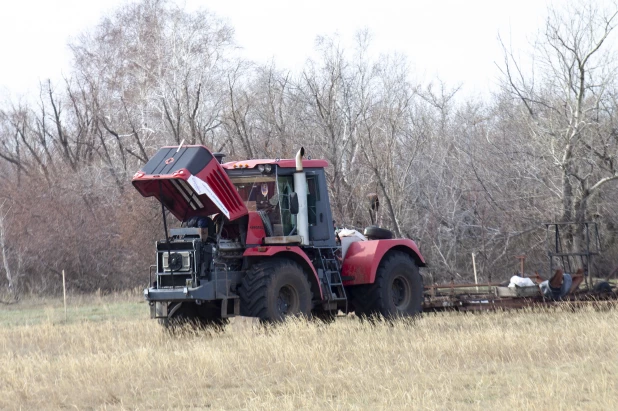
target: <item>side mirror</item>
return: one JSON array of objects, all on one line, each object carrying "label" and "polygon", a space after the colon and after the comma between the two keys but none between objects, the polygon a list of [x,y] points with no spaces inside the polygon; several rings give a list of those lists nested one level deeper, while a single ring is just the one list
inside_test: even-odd
[{"label": "side mirror", "polygon": [[298,197],[296,192],[289,193],[290,211],[292,215],[297,215],[299,211],[299,206]]}]

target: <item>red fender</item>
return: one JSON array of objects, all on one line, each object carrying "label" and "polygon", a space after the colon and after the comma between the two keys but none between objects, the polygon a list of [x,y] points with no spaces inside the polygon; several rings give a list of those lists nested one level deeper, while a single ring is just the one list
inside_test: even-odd
[{"label": "red fender", "polygon": [[351,285],[370,284],[374,283],[378,267],[380,262],[386,253],[390,250],[395,250],[402,251],[410,255],[416,262],[419,267],[426,266],[425,261],[413,240],[406,239],[391,239],[387,240],[358,241],[351,244],[349,247],[344,260],[342,270],[342,276],[352,278],[343,284],[347,286]]},{"label": "red fender", "polygon": [[302,249],[297,246],[261,246],[259,247],[247,248],[243,254],[244,257],[272,257],[276,255],[284,253],[291,257],[313,273],[314,281],[309,280],[312,284],[312,288],[319,290],[320,301],[323,299],[323,295],[318,276],[313,264]]}]

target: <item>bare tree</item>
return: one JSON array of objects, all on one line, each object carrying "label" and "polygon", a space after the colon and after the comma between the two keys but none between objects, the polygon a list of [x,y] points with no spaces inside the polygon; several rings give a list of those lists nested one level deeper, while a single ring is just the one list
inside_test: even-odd
[{"label": "bare tree", "polygon": [[[214,136],[221,125],[226,93],[226,78],[230,63],[228,54],[233,45],[233,31],[229,26],[207,11],[189,12],[168,0],[144,0],[122,6],[93,29],[86,32],[71,44],[75,62],[75,86],[87,89],[92,96],[91,106],[97,121],[94,133],[102,148],[99,152],[105,161],[120,162],[123,168],[134,165],[124,158],[124,153],[143,163],[160,144],[179,143],[184,140],[189,144],[219,142]],[[111,140],[106,150],[107,139]]]},{"label": "bare tree", "polygon": [[[618,12],[615,4],[607,10],[595,2],[581,2],[562,9],[550,9],[544,31],[540,36],[534,51],[535,63],[541,73],[535,75],[526,73],[511,51],[505,49],[504,72],[504,88],[521,103],[522,112],[527,120],[528,132],[531,139],[535,140],[538,154],[555,165],[560,174],[561,184],[559,195],[561,202],[560,220],[582,223],[587,219],[590,201],[607,183],[618,181],[618,134],[615,127],[617,108],[613,90],[616,85],[616,69],[615,56],[609,45],[614,35]],[[581,237],[581,230],[574,237],[576,243]]]},{"label": "bare tree", "polygon": [[[22,262],[21,253],[13,251],[12,252],[7,239],[7,218],[12,208],[6,206],[6,199],[0,206],[0,251],[4,270],[7,281],[7,287],[9,296],[14,300],[18,299],[19,291],[19,281],[21,274]],[[13,260],[17,260],[17,265],[12,267],[10,256],[11,256]]]}]

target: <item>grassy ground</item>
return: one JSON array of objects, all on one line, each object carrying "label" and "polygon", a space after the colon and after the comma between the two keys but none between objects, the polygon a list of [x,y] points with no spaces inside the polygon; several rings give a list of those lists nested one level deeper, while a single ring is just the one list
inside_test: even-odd
[{"label": "grassy ground", "polygon": [[0,409],[248,409],[503,409],[618,409],[618,310],[595,311],[591,309],[473,314],[428,314],[416,321],[370,325],[353,318],[342,318],[328,326],[296,321],[267,330],[243,319],[236,320],[222,333],[189,330],[173,336],[161,330],[155,321],[149,320],[147,307],[138,297],[92,297],[72,298],[66,324],[61,301],[49,300],[29,301],[10,306],[0,306]]}]

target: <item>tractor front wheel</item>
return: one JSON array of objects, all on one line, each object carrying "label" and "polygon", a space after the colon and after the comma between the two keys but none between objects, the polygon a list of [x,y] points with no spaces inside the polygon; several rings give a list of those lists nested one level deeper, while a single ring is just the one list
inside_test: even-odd
[{"label": "tractor front wheel", "polygon": [[261,261],[251,267],[243,279],[239,288],[239,293],[241,301],[241,316],[256,317],[265,322],[278,322],[290,316],[301,316],[310,317],[312,305],[312,294],[308,280],[301,266],[294,261],[276,258]]},{"label": "tractor front wheel", "polygon": [[399,251],[391,251],[381,260],[376,274],[376,278],[373,284],[357,286],[350,290],[357,315],[361,317],[369,317],[380,315],[389,319],[401,316],[412,316],[420,313],[422,309],[423,288],[422,279],[415,261],[407,254]]}]

